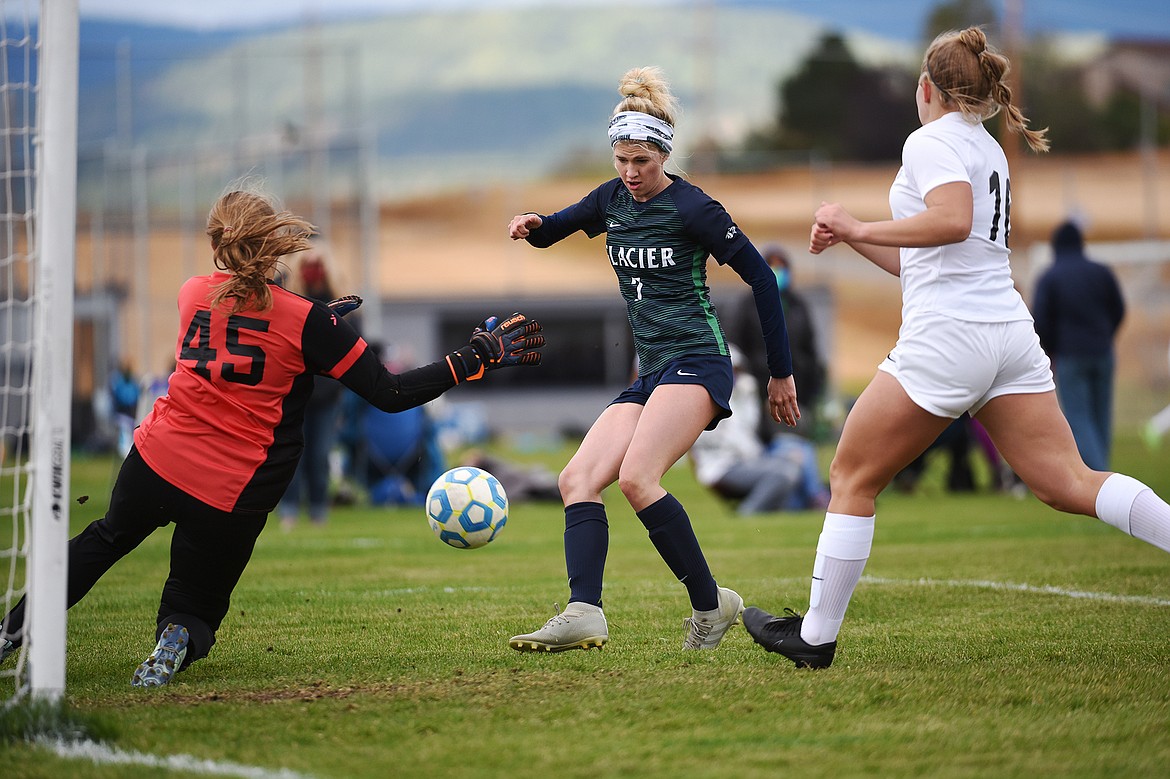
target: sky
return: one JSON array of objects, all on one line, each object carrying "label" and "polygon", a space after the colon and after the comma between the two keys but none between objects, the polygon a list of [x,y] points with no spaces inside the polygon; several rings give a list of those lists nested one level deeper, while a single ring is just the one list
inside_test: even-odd
[{"label": "sky", "polygon": [[[346,15],[425,10],[455,10],[465,8],[520,7],[535,5],[615,5],[615,0],[242,0],[78,0],[83,18],[116,19],[205,30],[290,24],[335,18]],[[1170,40],[1170,0],[991,0],[1001,11],[1009,1],[1021,12],[1026,33],[1065,31],[1106,33],[1113,37]],[[918,39],[926,12],[940,4],[943,0],[752,0],[761,4],[776,4],[827,22],[840,21],[842,27],[864,29],[885,37],[910,41]],[[628,6],[672,0],[627,0]]]}]

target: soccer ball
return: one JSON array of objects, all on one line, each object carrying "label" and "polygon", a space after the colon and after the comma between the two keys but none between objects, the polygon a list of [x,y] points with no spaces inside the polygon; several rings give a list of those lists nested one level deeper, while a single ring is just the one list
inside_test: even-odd
[{"label": "soccer ball", "polygon": [[507,496],[499,480],[489,472],[472,466],[460,466],[447,471],[432,484],[426,499],[426,512],[430,527],[441,541],[456,548],[469,549],[481,547],[491,542],[506,524],[508,511]]}]

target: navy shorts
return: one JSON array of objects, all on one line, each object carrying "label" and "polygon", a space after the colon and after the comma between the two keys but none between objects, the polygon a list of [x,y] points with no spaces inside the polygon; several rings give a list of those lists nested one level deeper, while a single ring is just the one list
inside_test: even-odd
[{"label": "navy shorts", "polygon": [[615,398],[610,405],[617,403],[636,403],[644,406],[656,387],[665,384],[695,384],[704,386],[719,409],[705,429],[712,430],[723,420],[731,416],[730,399],[733,386],[733,372],[730,356],[704,355],[676,359],[669,363],[661,370],[641,376]]}]

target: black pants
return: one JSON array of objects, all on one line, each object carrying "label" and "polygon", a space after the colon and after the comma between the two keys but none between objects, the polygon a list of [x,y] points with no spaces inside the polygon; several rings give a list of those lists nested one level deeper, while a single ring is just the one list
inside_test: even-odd
[{"label": "black pants", "polygon": [[[169,623],[181,624],[189,630],[190,640],[183,667],[207,655],[215,641],[216,632],[228,610],[231,594],[248,562],[267,517],[259,514],[236,514],[217,510],[164,481],[145,462],[133,446],[121,467],[113,489],[106,516],[91,523],[69,542],[67,601],[69,608],[82,599],[108,569],[156,530],[172,522],[175,526],[171,544],[170,572],[162,591],[155,634],[156,641]],[[23,598],[4,619],[4,633],[18,643],[22,640],[25,602]]]}]

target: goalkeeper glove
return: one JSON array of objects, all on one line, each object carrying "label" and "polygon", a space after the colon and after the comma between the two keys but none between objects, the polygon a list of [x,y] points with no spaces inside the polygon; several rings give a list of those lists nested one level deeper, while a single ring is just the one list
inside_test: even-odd
[{"label": "goalkeeper glove", "polygon": [[331,300],[327,305],[333,313],[339,316],[344,316],[358,309],[362,305],[363,300],[360,296],[354,295],[348,295]]},{"label": "goalkeeper glove", "polygon": [[541,361],[540,349],[545,345],[541,323],[520,313],[515,313],[497,325],[495,316],[485,319],[483,325],[473,333],[470,344],[481,359],[488,370],[519,365],[539,365]]},{"label": "goalkeeper glove", "polygon": [[448,356],[447,361],[457,382],[479,380],[488,370],[519,365],[539,365],[541,361],[541,349],[545,343],[540,323],[519,313],[515,313],[501,323],[497,317],[487,317],[473,332],[469,344]]}]

